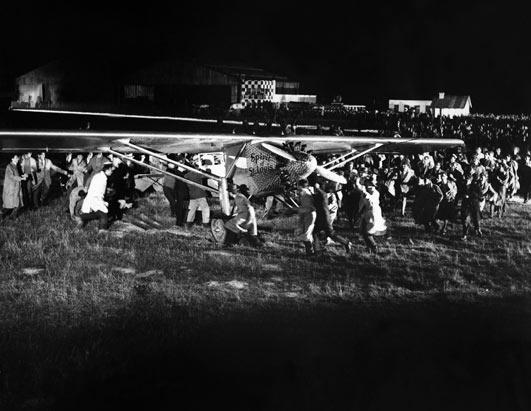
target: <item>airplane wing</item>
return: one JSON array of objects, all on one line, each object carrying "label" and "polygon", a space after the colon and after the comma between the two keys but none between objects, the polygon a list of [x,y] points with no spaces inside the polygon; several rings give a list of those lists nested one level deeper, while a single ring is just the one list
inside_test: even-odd
[{"label": "airplane wing", "polygon": [[[386,153],[421,153],[445,148],[460,147],[464,147],[464,141],[459,139],[429,138],[404,138],[382,137],[344,136],[313,136],[295,135],[297,136],[279,137],[278,141],[287,142],[300,142],[306,146],[306,150],[310,150],[314,153],[343,153],[355,150],[360,151],[371,148],[370,151]],[[277,137],[267,141],[272,144],[277,144]]]},{"label": "airplane wing", "polygon": [[[69,116],[81,118],[85,121],[95,118],[98,123],[100,120],[117,119],[124,121],[150,120],[181,124],[218,124],[218,119],[212,118],[152,115],[138,114],[131,114],[111,112],[95,112],[49,109],[23,108],[10,108],[11,112],[27,114],[33,116],[41,114],[52,117]],[[234,126],[244,126],[244,120],[239,120],[223,119],[223,124]],[[346,128],[344,132],[355,132],[362,133],[377,134],[378,130],[372,129],[354,130]],[[297,129],[316,130],[317,124],[296,124]],[[253,124],[258,124],[260,127],[269,126],[276,128],[283,126],[279,123],[253,122]],[[330,130],[332,126],[322,126],[321,130]]]},{"label": "airplane wing", "polygon": [[449,147],[464,146],[464,141],[457,139],[402,138],[377,137],[302,135],[275,137],[259,137],[251,135],[243,135],[211,133],[131,132],[79,131],[40,131],[0,130],[0,151],[5,152],[43,151],[58,152],[79,152],[104,151],[109,148],[123,152],[135,152],[134,148],[122,143],[126,141],[138,146],[147,147],[151,150],[163,153],[195,153],[218,152],[244,143],[263,142],[279,147],[290,142],[301,142],[307,149],[315,153],[340,153],[378,145],[374,152],[422,152]]}]

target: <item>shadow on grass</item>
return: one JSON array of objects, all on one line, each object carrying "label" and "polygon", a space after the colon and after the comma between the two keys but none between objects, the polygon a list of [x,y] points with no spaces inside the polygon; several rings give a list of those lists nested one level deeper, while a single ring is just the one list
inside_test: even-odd
[{"label": "shadow on grass", "polygon": [[528,298],[491,299],[479,298],[473,301],[445,296],[409,303],[392,304],[381,301],[365,304],[283,304],[263,306],[222,308],[211,306],[192,312],[183,307],[173,306],[156,295],[140,295],[130,304],[120,309],[112,316],[67,326],[53,325],[38,317],[3,330],[0,341],[2,409],[219,409],[223,408],[252,410],[335,409],[527,410],[531,404],[531,334],[529,330],[531,311]]}]

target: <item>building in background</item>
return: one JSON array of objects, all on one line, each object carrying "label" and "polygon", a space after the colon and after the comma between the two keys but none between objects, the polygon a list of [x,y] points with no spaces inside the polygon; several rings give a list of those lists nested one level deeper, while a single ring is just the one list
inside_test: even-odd
[{"label": "building in background", "polygon": [[119,89],[115,82],[117,74],[112,72],[112,68],[109,64],[93,60],[70,59],[72,60],[58,60],[35,69],[16,78],[17,100],[13,103],[20,107],[36,108],[40,107],[61,109],[62,108],[79,108],[79,106],[108,105],[117,101]]},{"label": "building in background", "polygon": [[443,92],[438,93],[438,97],[433,99],[430,107],[434,116],[446,116],[450,117],[459,116],[465,116],[470,114],[470,109],[472,108],[471,97],[468,95],[463,96],[447,95]]},{"label": "building in background", "polygon": [[363,112],[367,110],[366,105],[362,104],[343,104],[343,106],[346,111],[353,112]]},{"label": "building in background", "polygon": [[228,73],[217,70],[209,66],[192,62],[172,60],[158,62],[128,73],[122,77],[121,84],[123,95],[121,103],[130,106],[141,108],[152,108],[158,110],[166,110],[176,112],[184,112],[189,111],[194,107],[227,107],[241,99],[240,79]]},{"label": "building in background", "polygon": [[200,108],[228,109],[232,105],[237,104],[242,107],[262,106],[266,103],[274,104],[291,103],[315,103],[317,96],[301,93],[300,83],[284,76],[270,73],[262,69],[243,66],[217,65],[173,60],[159,62],[134,68],[129,64],[95,60],[80,59],[76,60],[60,60],[35,69],[16,78],[18,96],[13,105],[31,108],[43,107],[53,109],[122,109],[155,112],[188,112]]},{"label": "building in background", "polygon": [[0,66],[0,112],[10,106],[9,104],[13,97],[13,88],[8,76],[2,69]]},{"label": "building in background", "polygon": [[389,110],[399,112],[403,112],[430,113],[436,117],[441,115],[451,117],[456,116],[469,115],[472,107],[470,95],[461,96],[451,95],[447,95],[443,92],[439,92],[437,97],[430,100],[394,99],[390,99],[388,105]]},{"label": "building in background", "polygon": [[406,112],[413,111],[417,113],[424,113],[428,112],[432,103],[432,100],[422,99],[389,99],[388,109],[397,112]]}]

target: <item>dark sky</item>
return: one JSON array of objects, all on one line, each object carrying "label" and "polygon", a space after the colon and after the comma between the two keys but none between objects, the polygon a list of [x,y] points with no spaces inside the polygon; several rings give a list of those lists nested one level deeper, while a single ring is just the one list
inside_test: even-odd
[{"label": "dark sky", "polygon": [[123,5],[96,2],[56,5],[46,2],[3,5],[0,26],[0,75],[9,78],[54,59],[78,53],[111,56],[121,55],[148,62],[154,59],[181,57],[221,62],[242,62],[300,79],[305,87],[322,95],[341,94],[346,103],[366,103],[387,98],[430,98],[439,90],[457,94],[471,94],[474,111],[531,112],[531,87],[528,78],[531,72],[530,48],[528,44],[530,25],[526,8],[505,2],[479,1],[441,1],[348,2],[348,6],[322,0],[318,2],[218,2],[211,7],[205,2],[191,2],[185,7],[182,2],[158,3],[154,1]]}]

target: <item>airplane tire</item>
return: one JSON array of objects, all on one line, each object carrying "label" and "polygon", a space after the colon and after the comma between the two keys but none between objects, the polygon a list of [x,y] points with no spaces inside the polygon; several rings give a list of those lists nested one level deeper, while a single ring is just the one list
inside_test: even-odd
[{"label": "airplane tire", "polygon": [[211,232],[213,237],[215,241],[218,245],[222,245],[225,241],[226,236],[226,232],[225,223],[223,219],[219,218],[214,218],[212,219],[211,220]]}]

